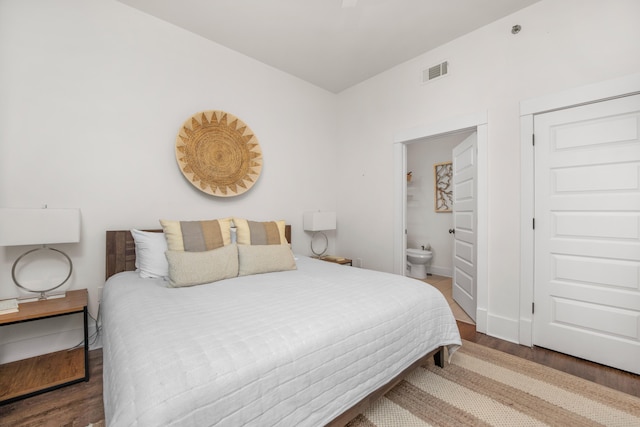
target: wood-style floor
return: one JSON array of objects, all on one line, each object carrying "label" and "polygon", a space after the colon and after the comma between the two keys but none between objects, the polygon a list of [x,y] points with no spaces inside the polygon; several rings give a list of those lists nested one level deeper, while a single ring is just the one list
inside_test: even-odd
[{"label": "wood-style floor", "polygon": [[90,351],[90,380],[12,403],[0,407],[0,426],[5,427],[73,427],[83,427],[103,419],[104,417],[102,385],[102,349]]},{"label": "wood-style floor", "polygon": [[463,339],[470,341],[557,369],[594,382],[635,396],[640,398],[640,376],[591,362],[539,347],[527,347],[495,338],[476,332],[474,322],[453,300],[451,288],[451,278],[433,275],[423,281],[431,284],[442,292],[447,300],[457,321]]},{"label": "wood-style floor", "polygon": [[[74,385],[6,405],[0,407],[0,426],[31,427],[66,427],[73,426],[83,427],[103,419],[104,415],[102,397],[102,349],[90,351],[91,378],[89,382]],[[531,348],[511,343],[475,332],[475,326],[469,319],[457,320],[463,339],[515,355],[586,379],[635,396],[640,397],[640,376],[614,369],[538,347]],[[443,278],[429,276],[428,281],[434,283]],[[452,305],[452,310],[457,317],[464,317],[456,314],[459,308]],[[446,280],[444,280],[444,291],[446,294]],[[451,299],[450,304],[455,304]]]}]

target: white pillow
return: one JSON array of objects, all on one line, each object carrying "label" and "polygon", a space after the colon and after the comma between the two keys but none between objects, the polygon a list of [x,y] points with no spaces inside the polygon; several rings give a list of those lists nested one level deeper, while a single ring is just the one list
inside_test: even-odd
[{"label": "white pillow", "polygon": [[148,232],[132,229],[131,233],[134,239],[135,245],[136,260],[135,265],[140,277],[145,278],[166,278],[169,274],[169,268],[165,253],[167,250],[167,245],[164,233],[160,232]]}]

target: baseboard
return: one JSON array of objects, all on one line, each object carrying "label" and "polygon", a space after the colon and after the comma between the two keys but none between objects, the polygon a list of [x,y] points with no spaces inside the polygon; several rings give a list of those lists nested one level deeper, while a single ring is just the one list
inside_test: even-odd
[{"label": "baseboard", "polygon": [[486,309],[482,308],[477,308],[476,311],[476,331],[481,333],[485,333],[486,335],[487,329],[487,320],[488,314]]},{"label": "baseboard", "polygon": [[449,277],[453,277],[453,270],[450,268],[434,266],[429,266],[427,269],[428,273],[441,276]]},{"label": "baseboard", "polygon": [[487,316],[486,334],[490,336],[514,343],[519,345],[519,324],[518,319],[513,319],[495,315],[489,313]]},{"label": "baseboard", "polygon": [[533,329],[532,319],[528,318],[520,318],[519,333],[519,344],[529,346],[533,345]]}]

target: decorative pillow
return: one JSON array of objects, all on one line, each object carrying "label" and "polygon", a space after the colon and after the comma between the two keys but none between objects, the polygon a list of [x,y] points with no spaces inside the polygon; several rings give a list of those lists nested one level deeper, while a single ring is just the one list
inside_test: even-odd
[{"label": "decorative pillow", "polygon": [[285,235],[285,221],[255,222],[244,219],[234,218],[233,220],[234,224],[237,229],[237,243],[240,245],[288,245]]},{"label": "decorative pillow", "polygon": [[292,252],[288,245],[237,245],[238,250],[239,268],[238,276],[241,276],[271,272],[293,270],[297,268]]},{"label": "decorative pillow", "polygon": [[212,250],[227,245],[231,244],[231,234],[230,230],[231,218],[224,219],[197,221],[180,221],[160,220],[167,242],[168,250],[175,251],[179,251],[198,252]]},{"label": "decorative pillow", "polygon": [[157,232],[148,232],[132,229],[130,231],[133,237],[135,244],[136,259],[135,264],[136,269],[142,278],[166,278],[169,272],[169,268],[165,254],[167,247],[166,239],[163,233]]},{"label": "decorative pillow", "polygon": [[213,250],[197,252],[177,251],[168,250],[166,253],[169,267],[169,280],[172,287],[182,287],[214,282],[224,279],[235,277],[238,275],[238,254],[237,245],[231,244]]}]

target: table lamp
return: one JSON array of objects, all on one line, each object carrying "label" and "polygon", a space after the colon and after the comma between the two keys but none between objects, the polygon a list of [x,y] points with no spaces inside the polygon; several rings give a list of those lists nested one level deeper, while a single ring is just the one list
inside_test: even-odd
[{"label": "table lamp", "polygon": [[[38,299],[47,299],[46,293],[54,290],[66,283],[71,276],[73,269],[72,261],[67,254],[60,250],[47,246],[48,244],[76,243],[80,241],[80,209],[50,209],[46,207],[41,209],[31,208],[0,208],[0,246],[14,246],[41,245],[41,247],[28,250],[17,258],[12,267],[12,278],[16,286],[26,291],[40,294]],[[68,274],[62,282],[43,290],[34,290],[19,282],[16,276],[16,269],[19,263],[24,257],[38,251],[51,251],[63,256],[68,264]]]},{"label": "table lamp", "polygon": [[[329,212],[313,211],[311,212],[305,212],[303,219],[303,227],[305,231],[313,231],[314,233],[311,240],[311,250],[314,255],[321,257],[325,254],[328,248],[328,239],[326,235],[323,231],[334,230],[336,229],[336,212]],[[316,252],[313,245],[314,240],[317,235],[321,235],[324,239],[325,243],[324,248],[321,252]]]}]

